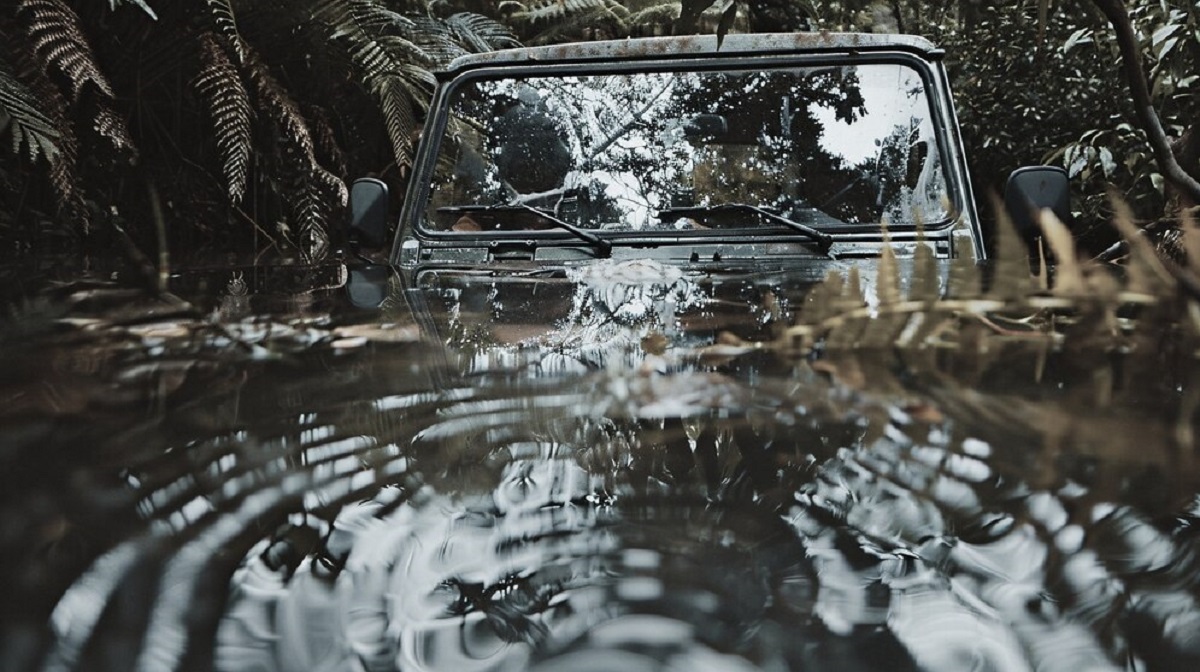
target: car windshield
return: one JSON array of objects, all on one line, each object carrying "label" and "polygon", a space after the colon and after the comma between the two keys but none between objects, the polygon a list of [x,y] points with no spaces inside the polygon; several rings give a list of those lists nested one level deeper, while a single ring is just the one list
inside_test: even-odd
[{"label": "car windshield", "polygon": [[922,223],[930,226],[947,220],[946,182],[925,83],[917,70],[899,63],[789,68],[468,78],[453,89],[449,103],[450,115],[438,152],[424,224],[431,229],[458,232],[562,228],[563,221],[583,229],[655,232],[733,227],[779,227],[778,220],[754,215],[748,205],[809,226],[833,230]]}]

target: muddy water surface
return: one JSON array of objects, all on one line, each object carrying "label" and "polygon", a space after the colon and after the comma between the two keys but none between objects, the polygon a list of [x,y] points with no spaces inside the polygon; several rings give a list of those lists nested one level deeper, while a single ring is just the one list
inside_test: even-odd
[{"label": "muddy water surface", "polygon": [[[530,306],[529,286],[473,293],[471,283],[443,282],[422,301],[391,301],[375,313],[349,312],[320,292],[261,308],[233,277],[209,303],[156,302],[106,282],[76,283],[40,293],[5,324],[0,385],[0,562],[5,580],[0,667],[6,670],[1200,670],[1200,558],[1197,543],[1200,483],[1193,434],[1198,387],[1191,352],[1177,352],[1165,324],[1161,347],[1125,353],[1009,345],[987,354],[890,348],[802,354],[687,332],[733,300],[655,268],[655,283],[624,267],[618,289],[579,274],[539,288],[543,327],[499,317],[505,307]],[[736,291],[753,325],[786,318],[789,307],[751,284]]]}]

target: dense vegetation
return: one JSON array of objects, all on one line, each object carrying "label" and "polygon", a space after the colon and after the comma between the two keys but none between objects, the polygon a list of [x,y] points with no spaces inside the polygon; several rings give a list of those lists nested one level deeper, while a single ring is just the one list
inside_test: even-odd
[{"label": "dense vegetation", "polygon": [[[1095,252],[1109,244],[1106,186],[1111,184],[1132,205],[1140,225],[1162,232],[1197,199],[1168,163],[1198,176],[1200,132],[1195,131],[1200,76],[1200,5],[1150,0],[1017,0],[996,5],[970,0],[915,1],[730,0],[524,0],[210,0],[182,3],[153,0],[17,0],[0,10],[0,130],[12,151],[0,151],[0,256],[133,242],[140,249],[261,251],[317,259],[335,244],[350,179],[378,175],[400,190],[432,82],[430,72],[458,54],[522,44],[691,32],[830,29],[922,33],[945,47],[978,191],[997,189],[1011,168],[1043,162],[1066,166],[1078,190],[1076,238]],[[1122,75],[1123,62],[1143,81],[1151,105],[1136,106],[1136,79]],[[1123,56],[1119,38],[1123,22],[1131,28]],[[1162,138],[1152,125],[1161,119]]]}]

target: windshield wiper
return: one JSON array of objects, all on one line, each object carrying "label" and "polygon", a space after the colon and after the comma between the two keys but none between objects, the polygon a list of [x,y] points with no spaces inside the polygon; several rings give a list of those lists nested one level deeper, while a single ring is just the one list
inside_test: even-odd
[{"label": "windshield wiper", "polygon": [[594,233],[562,220],[549,211],[522,203],[498,203],[487,205],[460,205],[448,206],[437,208],[438,212],[461,213],[482,212],[486,213],[497,212],[530,212],[569,232],[578,238],[592,245],[595,250],[603,257],[611,256],[612,243]]},{"label": "windshield wiper", "polygon": [[658,213],[659,220],[672,221],[687,216],[702,216],[725,212],[747,212],[755,214],[768,220],[785,226],[807,237],[818,244],[820,251],[827,254],[833,243],[832,236],[806,225],[787,218],[756,205],[745,203],[726,203],[710,206],[678,207],[663,210]]}]

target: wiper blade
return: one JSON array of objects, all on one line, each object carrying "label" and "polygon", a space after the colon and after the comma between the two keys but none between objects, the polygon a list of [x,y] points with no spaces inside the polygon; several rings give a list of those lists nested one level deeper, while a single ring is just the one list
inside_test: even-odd
[{"label": "wiper blade", "polygon": [[749,212],[768,220],[785,226],[807,237],[818,244],[821,251],[827,254],[833,243],[832,235],[817,230],[811,227],[787,218],[756,205],[745,203],[726,203],[709,206],[677,207],[663,210],[658,213],[659,220],[672,221],[687,216],[702,216],[725,212]]},{"label": "wiper blade", "polygon": [[582,228],[556,217],[552,212],[523,203],[500,203],[487,205],[461,205],[447,206],[438,208],[438,212],[459,213],[484,212],[530,212],[569,232],[578,238],[592,245],[601,256],[608,257],[611,253],[612,245],[610,241]]}]

